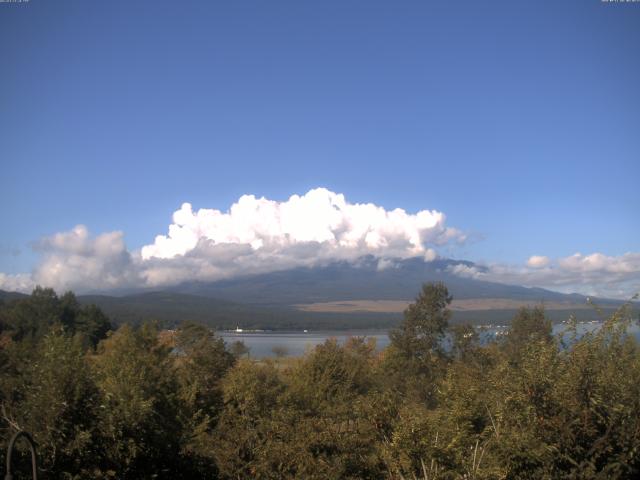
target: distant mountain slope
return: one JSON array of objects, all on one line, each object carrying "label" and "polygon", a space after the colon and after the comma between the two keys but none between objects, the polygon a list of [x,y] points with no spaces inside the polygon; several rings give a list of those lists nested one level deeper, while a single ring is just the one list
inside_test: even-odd
[{"label": "distant mountain slope", "polygon": [[[454,299],[453,322],[490,323],[508,324],[519,306],[546,303],[548,316],[554,321],[565,320],[572,312],[585,321],[598,318],[598,313],[587,304],[587,297],[576,294],[568,295],[543,289],[501,284],[456,276],[450,268],[460,265],[473,266],[470,262],[442,259],[426,263],[421,259],[399,260],[381,270],[375,257],[363,257],[358,263],[335,262],[325,266],[310,268],[299,268],[214,282],[189,282],[162,291],[130,293],[126,295],[79,295],[79,299],[83,304],[96,303],[117,323],[137,323],[155,318],[170,327],[184,320],[198,321],[217,328],[302,329],[387,328],[400,322],[404,306],[414,299],[424,282],[445,281]],[[623,302],[599,299],[599,304],[607,315]],[[0,300],[8,301],[25,295],[0,291]]]},{"label": "distant mountain slope", "polygon": [[497,298],[530,302],[550,301],[559,302],[584,303],[587,297],[580,295],[568,295],[543,289],[501,284],[457,276],[450,272],[449,268],[459,265],[472,266],[470,262],[443,259],[427,262],[418,258],[397,261],[394,265],[383,269],[378,268],[378,261],[372,257],[365,257],[356,264],[337,262],[325,266],[310,268],[299,268],[208,283],[190,282],[169,289],[175,292],[225,299],[237,302],[267,305],[285,305],[352,300],[413,300],[424,282],[444,281],[455,299]]},{"label": "distant mountain slope", "polygon": [[27,297],[27,295],[22,293],[16,292],[10,292],[2,290],[0,290],[0,302],[7,302],[18,299]]}]

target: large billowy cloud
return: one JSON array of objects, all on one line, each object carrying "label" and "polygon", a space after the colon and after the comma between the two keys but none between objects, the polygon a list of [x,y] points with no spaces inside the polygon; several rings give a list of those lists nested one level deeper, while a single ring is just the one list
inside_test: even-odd
[{"label": "large billowy cloud", "polygon": [[146,265],[144,276],[149,285],[162,285],[176,280],[199,279],[213,279],[238,274],[247,274],[300,266],[312,265],[333,260],[355,260],[369,253],[380,258],[403,258],[421,256],[429,260],[436,257],[435,247],[452,242],[463,242],[465,237],[458,229],[445,226],[445,216],[442,212],[423,210],[411,215],[402,209],[388,210],[373,204],[354,204],[347,201],[344,196],[319,187],[302,196],[294,195],[283,203],[250,195],[242,196],[226,213],[213,209],[201,209],[195,212],[187,202],[175,213],[167,235],[157,235],[153,244],[141,248],[141,260]]},{"label": "large billowy cloud", "polygon": [[350,203],[341,195],[319,187],[301,196],[295,195],[282,202],[245,194],[225,212],[214,209],[202,209],[195,211],[188,202],[175,212],[167,234],[157,236],[153,243],[133,252],[127,250],[121,232],[113,232],[91,237],[84,226],[79,226],[68,232],[59,233],[38,242],[37,248],[43,255],[42,261],[31,275],[0,275],[0,288],[25,291],[37,284],[63,289],[90,290],[106,290],[123,287],[155,287],[175,284],[189,280],[212,280],[302,266],[310,266],[335,260],[355,261],[365,255],[373,255],[381,259],[419,257],[431,260],[437,256],[434,248],[453,242],[464,242],[465,236],[458,229],[445,226],[445,214],[434,210],[422,210],[413,214],[401,209],[387,210],[377,205]]},{"label": "large billowy cloud", "polygon": [[36,285],[51,286],[61,291],[71,289],[82,291],[95,290],[108,290],[123,287],[136,286],[140,284],[139,265],[134,260],[134,256],[126,249],[122,232],[112,232],[92,237],[85,226],[79,225],[70,231],[59,233],[42,239],[33,246],[43,257],[31,274],[4,275],[0,273],[0,289],[16,291],[29,291]]},{"label": "large billowy cloud", "polygon": [[[122,231],[91,236],[84,226],[45,238],[36,243],[35,248],[43,257],[31,274],[8,275],[0,273],[0,290],[28,291],[38,284],[62,290],[71,289],[80,292],[138,287],[163,287],[191,280],[208,281],[343,260],[355,262],[365,254],[378,257],[381,270],[391,264],[394,258],[421,257],[428,261],[437,257],[436,248],[447,244],[464,242],[465,234],[445,224],[445,214],[432,210],[409,213],[402,209],[388,210],[377,205],[349,203],[342,194],[319,188],[281,202],[248,195],[243,196],[226,211],[211,209],[196,210],[187,202],[176,211],[165,235],[158,235],[152,243],[134,251],[127,250]],[[624,299],[640,289],[640,252],[611,257],[600,253],[585,255],[579,253],[565,258],[553,259],[539,255],[532,256],[521,266],[498,264],[475,266],[458,265],[451,270],[458,275],[504,283],[543,287],[566,292],[576,292]]]},{"label": "large billowy cloud", "polygon": [[43,253],[43,258],[33,274],[33,278],[37,284],[49,286],[56,286],[60,289],[69,289],[80,288],[85,290],[96,289],[110,289],[133,286],[138,284],[140,279],[138,268],[131,253],[126,248],[122,232],[111,232],[92,237],[85,226],[80,225],[68,232],[59,233],[41,240],[36,244],[35,248]]}]

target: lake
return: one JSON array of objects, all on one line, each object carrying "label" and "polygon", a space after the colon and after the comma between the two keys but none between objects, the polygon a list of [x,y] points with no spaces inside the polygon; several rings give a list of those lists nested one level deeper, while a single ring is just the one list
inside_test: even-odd
[{"label": "lake", "polygon": [[257,358],[274,357],[273,348],[278,347],[283,348],[287,356],[302,356],[308,350],[323,343],[330,338],[335,338],[342,345],[348,338],[358,336],[376,339],[376,345],[378,349],[384,349],[389,343],[388,331],[376,330],[355,330],[353,331],[322,331],[303,333],[305,332],[284,332],[276,331],[249,333],[244,332],[240,333],[227,331],[215,333],[224,339],[227,344],[240,340],[250,349],[250,357]]},{"label": "lake", "polygon": [[[250,357],[257,358],[275,357],[273,349],[277,347],[285,350],[287,356],[302,356],[307,351],[323,343],[330,338],[335,338],[341,345],[350,337],[360,337],[375,338],[377,349],[381,350],[388,346],[390,341],[386,330],[351,330],[345,331],[283,332],[279,331],[247,332],[223,331],[215,332],[229,344],[239,340],[243,342],[250,350]],[[481,338],[486,340],[494,338],[507,330],[507,326],[493,326],[482,331]],[[578,332],[583,333],[597,329],[601,325],[598,323],[583,323],[578,325]],[[640,342],[640,329],[637,324],[633,324],[629,329]],[[558,324],[552,328],[555,335],[568,328],[563,324]]]}]

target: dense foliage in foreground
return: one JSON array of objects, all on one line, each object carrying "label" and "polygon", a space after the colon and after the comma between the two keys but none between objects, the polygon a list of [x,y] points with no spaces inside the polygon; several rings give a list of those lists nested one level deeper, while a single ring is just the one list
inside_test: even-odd
[{"label": "dense foliage in foreground", "polygon": [[[449,325],[449,294],[443,284],[428,284],[406,312],[401,327],[391,333],[391,345],[379,354],[367,339],[353,337],[344,347],[331,340],[298,359],[251,361],[237,345],[234,356],[208,328],[187,323],[174,332],[160,331],[151,323],[135,329],[125,325],[112,332],[109,320],[96,308],[79,306],[72,293],[58,298],[52,290],[36,289],[31,297],[0,306],[0,423],[3,455],[9,436],[19,428],[31,432],[38,444],[40,468],[47,478],[167,478],[276,479],[403,478],[440,479],[637,478],[640,471],[640,350],[634,337],[625,333],[631,320],[629,310],[622,308],[595,333],[562,340],[551,335],[551,326],[541,309],[523,309],[514,317],[509,335],[498,341],[481,346],[473,328]],[[443,348],[445,335],[451,348]]]}]

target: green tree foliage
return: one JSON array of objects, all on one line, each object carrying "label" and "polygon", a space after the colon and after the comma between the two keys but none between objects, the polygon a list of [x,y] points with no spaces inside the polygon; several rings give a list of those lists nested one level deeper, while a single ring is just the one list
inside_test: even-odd
[{"label": "green tree foliage", "polygon": [[443,283],[429,283],[423,285],[421,292],[414,302],[408,306],[404,313],[404,320],[400,328],[391,332],[390,336],[392,345],[405,355],[429,363],[433,355],[442,355],[442,345],[441,341],[447,329],[450,316],[448,307],[452,300],[447,288]]},{"label": "green tree foliage", "polygon": [[239,340],[232,343],[230,347],[231,352],[236,359],[239,359],[245,356],[249,356],[250,352],[250,348],[246,346],[246,344],[242,341]]},{"label": "green tree foliage", "polygon": [[79,334],[85,343],[96,346],[100,340],[106,338],[108,332],[112,330],[112,326],[107,316],[95,305],[88,305],[78,309],[73,322],[73,326],[70,331]]},{"label": "green tree foliage", "polygon": [[422,401],[433,402],[435,383],[443,374],[446,362],[446,356],[443,343],[451,314],[447,306],[453,301],[446,286],[441,283],[429,283],[423,285],[421,293],[416,299],[404,312],[404,319],[400,327],[390,332],[391,345],[385,355],[385,369],[394,389],[407,394],[416,396]]},{"label": "green tree foliage", "polygon": [[81,306],[72,292],[65,293],[62,297],[58,297],[54,290],[49,288],[44,288],[37,286],[29,297],[11,302],[0,309],[0,318],[4,324],[3,329],[10,338],[17,341],[36,341],[47,333],[50,327],[57,324],[62,326],[67,334],[73,335],[78,334],[87,345],[95,346],[101,339],[105,338],[108,331],[112,329],[110,321],[96,305]]},{"label": "green tree foliage", "polygon": [[41,467],[44,472],[66,474],[84,470],[83,457],[93,458],[96,454],[96,425],[93,421],[99,401],[99,393],[93,381],[81,342],[77,337],[73,338],[64,334],[60,327],[44,336],[37,346],[36,352],[20,366],[21,384],[13,385],[16,389],[3,405],[3,410],[12,427],[30,432],[39,446]]},{"label": "green tree foliage", "polygon": [[284,467],[274,468],[271,463],[282,449],[274,446],[281,443],[276,431],[280,397],[286,388],[272,362],[256,365],[248,360],[242,360],[229,372],[224,381],[224,394],[225,408],[221,416],[215,435],[210,444],[213,455],[220,470],[222,478],[271,478],[275,478],[278,472],[283,473]]},{"label": "green tree foliage", "polygon": [[119,478],[143,478],[151,472],[165,472],[180,463],[178,458],[180,431],[176,398],[177,385],[172,371],[170,347],[158,343],[156,329],[149,324],[137,331],[125,325],[100,344],[98,354],[91,360],[96,380],[102,395],[98,417],[99,429],[103,437],[102,446],[106,468],[116,473]]},{"label": "green tree foliage", "polygon": [[382,473],[380,460],[375,453],[375,432],[367,418],[367,394],[373,385],[372,370],[374,345],[356,337],[342,347],[334,340],[329,340],[283,371],[278,369],[282,363],[264,362],[260,366],[244,361],[231,371],[225,382],[225,400],[227,406],[217,431],[215,454],[223,478],[330,478],[378,478]]},{"label": "green tree foliage", "polygon": [[516,314],[511,323],[506,340],[506,347],[512,357],[517,357],[520,351],[526,348],[530,343],[543,342],[547,343],[552,341],[552,325],[550,320],[546,318],[544,310],[541,306],[532,308],[522,307]]},{"label": "green tree foliage", "polygon": [[313,415],[332,410],[337,406],[352,402],[359,395],[366,393],[371,385],[371,377],[368,359],[368,352],[359,350],[357,346],[349,348],[342,348],[335,339],[330,339],[320,345],[297,366],[292,375],[290,388],[292,400],[302,409]]},{"label": "green tree foliage", "polygon": [[448,325],[451,297],[443,284],[428,284],[406,312],[403,324],[391,334],[391,345],[380,353],[368,339],[354,337],[342,345],[331,339],[300,358],[249,359],[200,324],[186,323],[175,331],[161,331],[151,323],[136,329],[126,326],[107,334],[109,322],[99,310],[79,306],[72,293],[57,297],[54,291],[38,288],[30,298],[1,305],[0,364],[0,461],[9,436],[19,428],[30,431],[38,443],[41,469],[47,478],[320,479],[588,479],[636,479],[640,474],[640,349],[629,329],[634,313],[628,305],[592,332],[574,322],[560,338],[554,337],[542,307],[519,310],[505,339],[481,344],[476,331],[468,326]]},{"label": "green tree foliage", "polygon": [[182,453],[187,459],[191,469],[196,469],[200,476],[206,477],[207,472],[215,472],[215,466],[212,462],[210,452],[211,435],[223,405],[222,379],[235,361],[235,357],[226,350],[223,340],[215,336],[211,330],[201,325],[188,322],[182,325],[176,333],[175,344],[177,354],[173,358],[177,388],[177,398],[182,431]]},{"label": "green tree foliage", "polygon": [[637,414],[640,404],[640,353],[637,342],[626,330],[631,320],[629,309],[623,308],[612,317],[596,333],[588,333],[574,342],[569,349],[559,349],[545,339],[527,344],[517,365],[503,364],[494,384],[503,392],[500,406],[504,433],[500,450],[501,462],[513,476],[520,478],[632,478],[638,474],[640,420]]},{"label": "green tree foliage", "polygon": [[451,352],[453,357],[464,361],[469,359],[476,352],[479,345],[479,336],[475,328],[467,324],[450,326],[449,332],[451,336]]},{"label": "green tree foliage", "polygon": [[334,340],[328,340],[304,358],[291,372],[288,391],[285,398],[291,416],[297,419],[298,433],[303,433],[297,442],[309,458],[306,475],[314,474],[315,478],[374,478],[380,475],[381,462],[376,453],[375,442],[376,431],[370,420],[370,411],[368,397],[375,387],[376,381],[375,365],[373,356],[375,345],[362,338],[353,337],[342,347]]},{"label": "green tree foliage", "polygon": [[9,331],[12,338],[18,341],[25,340],[31,340],[43,337],[46,333],[50,326],[61,321],[62,309],[58,298],[55,292],[51,289],[36,287],[28,298],[15,301],[6,306],[4,314],[6,327]]}]

